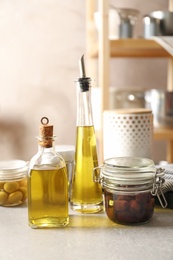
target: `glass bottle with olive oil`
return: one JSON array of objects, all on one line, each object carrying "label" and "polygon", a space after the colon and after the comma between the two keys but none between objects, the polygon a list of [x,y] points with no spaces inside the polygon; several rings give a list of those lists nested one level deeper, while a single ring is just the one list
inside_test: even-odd
[{"label": "glass bottle with olive oil", "polygon": [[68,211],[68,182],[66,166],[64,159],[60,155],[55,152],[54,146],[55,136],[53,136],[53,126],[48,124],[49,120],[45,117],[41,119],[40,134],[38,138],[38,151],[36,155],[32,158],[29,164],[28,179],[28,213],[29,225],[33,228],[50,228],[63,227],[69,224],[69,220]]},{"label": "glass bottle with olive oil", "polygon": [[84,213],[95,213],[101,211],[103,208],[102,190],[100,184],[93,181],[93,168],[98,166],[98,161],[96,145],[96,139],[93,121],[92,109],[91,100],[91,93],[90,86],[91,79],[85,76],[84,55],[80,60],[80,65],[81,77],[77,81],[77,126],[76,139],[75,162],[75,169],[72,181],[70,200],[70,204],[72,209],[79,212]]}]

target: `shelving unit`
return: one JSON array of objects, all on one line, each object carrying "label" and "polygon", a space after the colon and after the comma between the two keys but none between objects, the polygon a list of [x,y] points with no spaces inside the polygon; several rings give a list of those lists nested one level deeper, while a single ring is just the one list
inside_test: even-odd
[{"label": "shelving unit", "polygon": [[[123,39],[111,40],[109,41],[110,47],[110,56],[113,57],[130,58],[128,57],[137,58],[145,58],[149,57],[150,58],[163,57],[167,58],[171,56],[157,43],[153,40],[141,39],[136,39],[130,38],[128,39]],[[95,58],[98,57],[98,43],[94,44],[93,42],[93,46],[90,50],[89,54],[91,58]]]},{"label": "shelving unit", "polygon": [[[86,8],[87,30],[87,47],[88,63],[90,70],[90,75],[95,79],[98,72],[98,78],[99,86],[101,90],[101,126],[102,124],[102,117],[103,111],[109,109],[109,61],[110,57],[118,57],[127,58],[131,57],[136,58],[146,58],[148,57],[153,58],[160,57],[169,58],[167,90],[173,90],[173,57],[168,54],[160,45],[153,40],[143,39],[127,39],[109,40],[108,33],[108,15],[109,5],[108,0],[98,0],[99,11],[101,16],[101,26],[100,31],[98,35],[98,40],[95,28],[94,19],[93,15],[96,9],[97,0],[86,0]],[[160,128],[162,129],[154,129],[154,140],[167,140],[167,161],[173,163],[173,129]],[[100,152],[102,157],[103,151],[102,133],[99,133],[99,138],[101,139],[100,146]],[[169,0],[169,10],[173,12],[173,0]],[[94,61],[98,57],[98,64]],[[96,70],[97,64],[99,66]]]}]

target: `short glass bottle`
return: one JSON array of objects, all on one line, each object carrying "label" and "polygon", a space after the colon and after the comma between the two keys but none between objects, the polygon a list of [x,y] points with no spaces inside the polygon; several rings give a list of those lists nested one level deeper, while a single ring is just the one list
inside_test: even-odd
[{"label": "short glass bottle", "polygon": [[[162,207],[166,207],[167,203],[163,193],[162,194],[161,186],[164,181],[164,172],[160,169],[156,170],[153,160],[143,158],[127,157],[118,157],[116,158],[112,158],[105,160],[103,165],[100,167],[100,175],[95,171],[99,169],[97,168],[94,169],[94,179],[96,182],[100,182],[104,191],[105,205],[105,210],[107,215],[110,220],[116,223],[125,224],[136,224],[147,223],[152,217],[154,211],[154,207],[155,201],[153,197],[157,195],[161,203]],[[159,194],[159,192],[162,196],[162,199]]]},{"label": "short glass bottle", "polygon": [[[33,228],[50,228],[63,227],[69,224],[68,208],[68,183],[67,172],[65,162],[63,158],[56,152],[54,146],[55,136],[53,136],[53,126],[48,125],[48,118],[41,118],[42,125],[40,128],[40,135],[38,138],[38,151],[36,155],[32,158],[29,164],[28,179],[28,211],[29,225]],[[46,125],[42,121],[46,119]]]}]

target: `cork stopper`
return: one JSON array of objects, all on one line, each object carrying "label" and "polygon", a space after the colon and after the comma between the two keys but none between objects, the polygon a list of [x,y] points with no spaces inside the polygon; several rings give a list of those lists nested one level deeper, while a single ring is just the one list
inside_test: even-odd
[{"label": "cork stopper", "polygon": [[43,117],[41,120],[41,124],[39,130],[39,143],[42,147],[46,147],[47,148],[52,147],[53,135],[53,125],[49,125],[49,119],[47,117]]}]

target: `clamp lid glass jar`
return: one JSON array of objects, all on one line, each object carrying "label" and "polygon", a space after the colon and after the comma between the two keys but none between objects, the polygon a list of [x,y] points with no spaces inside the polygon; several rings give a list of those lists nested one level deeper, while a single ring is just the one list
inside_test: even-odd
[{"label": "clamp lid glass jar", "polygon": [[0,161],[0,206],[16,206],[21,204],[25,202],[27,197],[27,164],[25,161],[21,160],[7,160],[3,161]]},{"label": "clamp lid glass jar", "polygon": [[[161,191],[161,186],[164,181],[164,174],[162,170],[157,170],[152,160],[144,158],[126,157],[119,157],[115,158],[112,158],[105,160],[103,165],[94,169],[93,176],[95,182],[100,182],[104,191],[105,204],[105,208],[108,218],[114,222],[124,224],[135,224],[144,223],[148,222],[151,218],[153,214],[154,210],[154,196],[159,196],[159,191]],[[163,193],[161,193],[163,197],[164,203],[163,207],[167,206],[166,205],[166,201],[164,197]],[[100,170],[98,174],[99,168]]]}]

